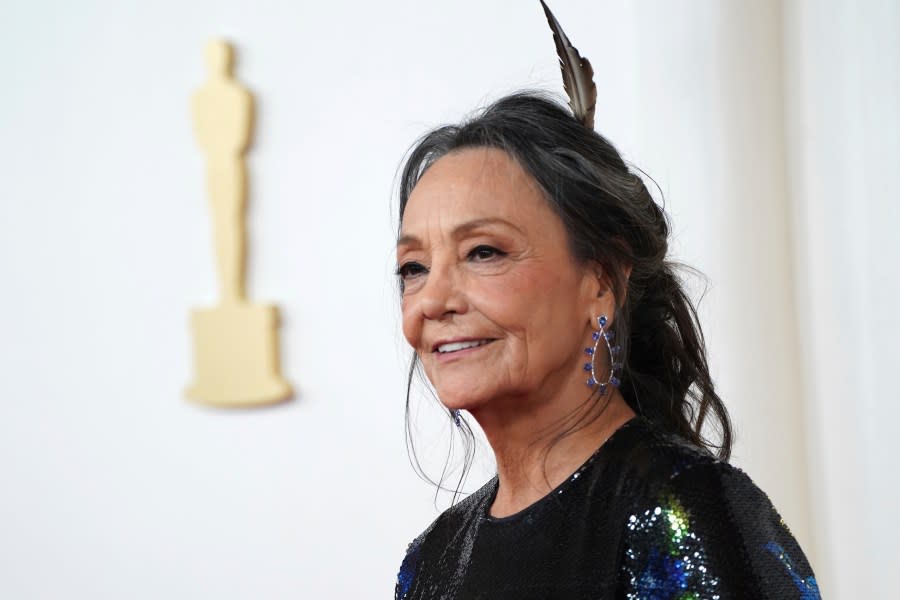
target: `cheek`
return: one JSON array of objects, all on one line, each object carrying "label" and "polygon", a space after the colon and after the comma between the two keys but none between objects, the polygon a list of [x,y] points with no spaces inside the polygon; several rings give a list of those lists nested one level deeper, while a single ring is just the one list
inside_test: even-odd
[{"label": "cheek", "polygon": [[527,299],[523,297],[514,281],[507,277],[497,277],[481,281],[469,288],[468,298],[471,309],[505,332],[514,334],[527,328],[528,313],[527,308]]},{"label": "cheek", "polygon": [[522,271],[482,282],[472,300],[483,308],[483,312],[489,316],[499,325],[510,331],[525,334],[546,329],[549,324],[545,320],[569,309],[565,300],[571,298],[571,294],[561,291],[569,286],[556,274],[548,271],[527,272]]},{"label": "cheek", "polygon": [[548,360],[555,363],[558,358],[570,356],[572,346],[581,345],[585,324],[577,306],[577,291],[569,279],[557,273],[545,271],[504,278],[479,287],[477,299],[473,297],[473,303],[477,302],[482,313],[511,336],[517,343],[518,349],[525,353],[529,360]]},{"label": "cheek", "polygon": [[403,299],[401,303],[402,328],[403,334],[409,345],[416,349],[421,336],[422,328],[422,323],[421,319],[416,317],[416,312],[413,303],[407,299]]}]

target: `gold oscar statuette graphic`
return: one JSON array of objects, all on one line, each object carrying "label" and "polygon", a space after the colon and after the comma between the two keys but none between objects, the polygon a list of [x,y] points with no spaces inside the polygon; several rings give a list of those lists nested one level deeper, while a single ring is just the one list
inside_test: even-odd
[{"label": "gold oscar statuette graphic", "polygon": [[289,384],[280,376],[278,350],[278,311],[275,305],[252,304],[246,299],[245,284],[246,235],[245,230],[245,208],[247,197],[247,171],[244,158],[251,136],[253,120],[253,97],[232,76],[232,47],[224,41],[212,40],[204,50],[209,79],[193,94],[191,106],[195,137],[206,158],[206,186],[213,229],[214,246],[219,287],[219,301],[214,307],[193,309],[191,313],[194,355],[194,380],[185,391],[189,399],[204,404],[232,407],[272,404],[289,398],[292,392]]}]

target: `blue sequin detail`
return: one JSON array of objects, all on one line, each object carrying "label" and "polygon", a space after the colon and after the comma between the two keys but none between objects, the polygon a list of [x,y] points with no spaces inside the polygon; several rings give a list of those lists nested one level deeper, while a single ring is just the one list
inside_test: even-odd
[{"label": "blue sequin detail", "polygon": [[686,589],[688,577],[683,561],[675,558],[666,553],[660,552],[658,548],[652,548],[648,557],[645,569],[636,580],[636,587],[641,590],[643,600],[670,600]]},{"label": "blue sequin detail", "polygon": [[418,563],[420,547],[419,544],[412,543],[409,547],[406,555],[401,565],[397,580],[397,584],[396,597],[401,599],[404,598],[411,588]]},{"label": "blue sequin detail", "polygon": [[782,546],[774,542],[768,542],[764,548],[774,555],[783,565],[800,593],[799,600],[820,600],[820,595],[817,583],[814,576],[810,576],[804,579],[797,573],[789,556]]},{"label": "blue sequin detail", "polygon": [[668,498],[655,508],[629,516],[627,528],[632,531],[633,540],[641,542],[626,549],[624,568],[630,587],[625,596],[630,600],[694,600],[700,598],[719,598],[718,578],[709,572],[706,551],[701,540],[692,529],[688,513],[676,499]]}]

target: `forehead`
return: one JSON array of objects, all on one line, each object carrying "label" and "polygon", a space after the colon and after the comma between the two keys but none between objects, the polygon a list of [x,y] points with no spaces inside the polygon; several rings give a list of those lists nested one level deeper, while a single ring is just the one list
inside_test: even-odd
[{"label": "forehead", "polygon": [[521,226],[540,223],[555,217],[537,183],[516,161],[503,151],[491,148],[473,148],[453,152],[439,159],[426,170],[411,194],[405,210],[401,227],[401,235],[419,235],[424,228],[451,229],[466,221],[486,219],[502,219]]}]

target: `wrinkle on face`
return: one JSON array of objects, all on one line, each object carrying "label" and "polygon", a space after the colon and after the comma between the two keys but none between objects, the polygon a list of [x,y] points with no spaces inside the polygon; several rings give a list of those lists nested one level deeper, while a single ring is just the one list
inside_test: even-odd
[{"label": "wrinkle on face", "polygon": [[[398,265],[415,260],[428,271],[424,276],[406,281],[402,306],[404,336],[419,355],[427,376],[447,407],[474,409],[493,403],[515,402],[537,402],[551,398],[578,375],[585,336],[589,336],[595,299],[589,280],[597,278],[572,258],[564,225],[545,199],[540,187],[511,156],[497,149],[479,148],[456,151],[439,159],[424,173],[407,202],[397,249]],[[496,340],[459,360],[440,360],[430,345],[443,336],[482,336]],[[470,253],[479,246],[498,247],[504,254],[495,260],[473,261]]]}]

